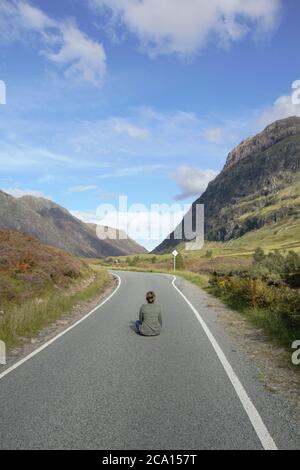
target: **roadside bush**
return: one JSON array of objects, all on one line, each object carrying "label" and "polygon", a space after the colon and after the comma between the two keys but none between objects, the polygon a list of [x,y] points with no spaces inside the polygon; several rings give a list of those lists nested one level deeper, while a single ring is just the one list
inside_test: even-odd
[{"label": "roadside bush", "polygon": [[[300,255],[293,251],[289,251],[287,255],[283,255],[278,250],[265,254],[261,248],[258,248],[255,252],[253,258],[253,265],[249,271],[249,275],[256,278],[260,277],[269,283],[278,284],[289,283],[297,288],[297,279],[299,283],[300,281]],[[300,282],[298,286],[300,287]]]},{"label": "roadside bush", "polygon": [[242,278],[238,276],[219,276],[215,274],[210,281],[211,290],[232,307],[240,311],[247,311],[250,319],[253,311],[253,316],[260,312],[260,326],[264,326],[273,333],[290,341],[300,336],[300,291],[292,289],[285,285],[278,286],[268,284],[265,280],[246,277]]},{"label": "roadside bush", "polygon": [[140,261],[140,257],[138,256],[134,256],[136,257],[130,258],[129,265],[130,266],[136,266],[138,265]]}]

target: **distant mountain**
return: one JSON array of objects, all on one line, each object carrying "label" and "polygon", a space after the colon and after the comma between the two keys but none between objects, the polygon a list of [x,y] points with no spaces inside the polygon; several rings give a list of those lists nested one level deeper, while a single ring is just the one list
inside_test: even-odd
[{"label": "distant mountain", "polygon": [[86,224],[75,217],[64,208],[47,199],[30,196],[24,196],[18,199],[0,190],[0,229],[8,230],[12,230],[33,236],[42,242],[51,246],[59,248],[78,256],[93,258],[111,256],[119,256],[138,253],[145,253],[146,249],[129,238],[112,240],[112,239],[101,240],[97,237],[96,230],[96,226],[92,224]]},{"label": "distant mountain", "polygon": [[[291,117],[277,121],[270,125],[261,133],[244,141],[229,154],[224,168],[214,181],[210,182],[206,191],[194,203],[191,209],[194,218],[196,204],[205,204],[205,239],[212,241],[226,241],[241,237],[249,232],[259,229],[267,225],[273,226],[285,220],[292,221],[300,226],[300,117]],[[159,253],[169,251],[174,247],[181,243],[181,240],[175,240],[174,232],[153,251]],[[184,226],[186,218],[179,225]]]}]

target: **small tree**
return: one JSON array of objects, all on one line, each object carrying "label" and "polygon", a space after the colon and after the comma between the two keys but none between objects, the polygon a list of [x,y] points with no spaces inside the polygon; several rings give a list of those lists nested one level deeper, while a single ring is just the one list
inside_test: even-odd
[{"label": "small tree", "polygon": [[266,256],[263,249],[260,247],[257,247],[253,256],[254,263],[258,264],[262,262],[265,258]]},{"label": "small tree", "polygon": [[139,256],[135,256],[135,257],[130,259],[130,261],[129,265],[131,266],[135,266],[139,263],[140,259],[140,257]]},{"label": "small tree", "polygon": [[286,257],[284,265],[285,273],[288,274],[294,274],[300,272],[300,255],[294,251],[289,251],[289,252]]}]

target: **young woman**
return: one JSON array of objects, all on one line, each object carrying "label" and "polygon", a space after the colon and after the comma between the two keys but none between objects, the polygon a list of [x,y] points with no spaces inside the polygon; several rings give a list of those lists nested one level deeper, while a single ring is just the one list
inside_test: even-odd
[{"label": "young woman", "polygon": [[147,304],[142,305],[139,315],[139,319],[136,323],[137,330],[140,335],[147,336],[157,336],[161,333],[162,323],[161,307],[155,302],[156,298],[155,292],[151,291],[146,294]]}]

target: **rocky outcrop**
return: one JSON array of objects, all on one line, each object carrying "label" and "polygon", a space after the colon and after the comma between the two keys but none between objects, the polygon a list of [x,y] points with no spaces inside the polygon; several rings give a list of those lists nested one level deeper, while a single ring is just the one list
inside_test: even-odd
[{"label": "rocky outcrop", "polygon": [[[208,185],[207,189],[200,198],[195,201],[191,209],[193,219],[195,215],[195,208],[197,204],[205,204],[205,239],[213,241],[227,241],[231,239],[240,237],[250,231],[258,229],[267,224],[274,224],[285,218],[300,218],[300,191],[294,181],[300,181],[300,118],[293,117],[272,123],[261,133],[242,142],[229,156],[222,172]],[[159,253],[169,251],[183,240],[175,240],[174,232],[153,251]],[[295,186],[296,194],[290,194],[287,190],[291,185]],[[185,218],[179,226],[184,226]]]},{"label": "rocky outcrop", "polygon": [[234,149],[229,154],[224,169],[228,168],[240,161],[241,159],[246,158],[250,155],[258,154],[263,152],[277,143],[289,137],[300,134],[300,118],[295,116],[277,121],[266,127],[264,131],[243,141]]}]

